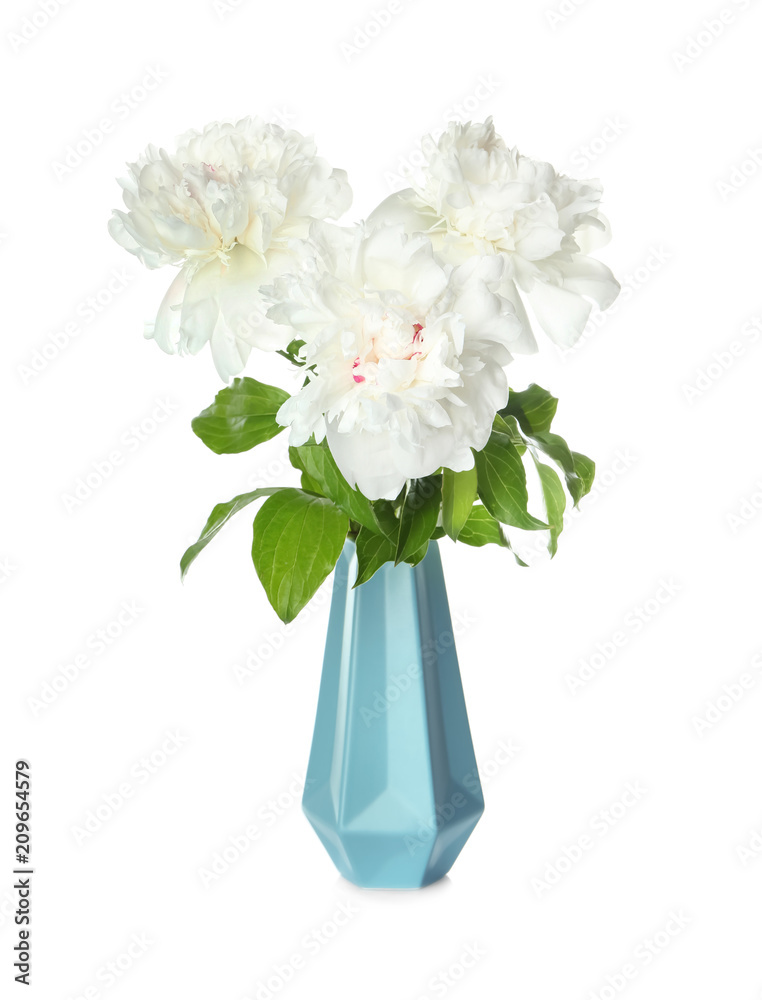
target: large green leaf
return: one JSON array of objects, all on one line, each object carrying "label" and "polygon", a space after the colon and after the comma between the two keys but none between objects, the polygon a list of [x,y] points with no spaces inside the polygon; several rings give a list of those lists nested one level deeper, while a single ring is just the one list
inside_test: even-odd
[{"label": "large green leaf", "polygon": [[552,558],[556,554],[558,538],[563,529],[563,521],[566,502],[566,497],[560,479],[554,469],[543,463],[533,456],[539,476],[543,494],[548,521],[550,528],[549,534],[548,549]]},{"label": "large green leaf", "polygon": [[438,474],[409,481],[403,505],[400,511],[395,564],[409,560],[418,554],[420,549],[427,543],[436,528],[442,497],[442,476]]},{"label": "large green leaf", "polygon": [[478,477],[478,493],[484,505],[495,518],[503,523],[527,530],[547,529],[548,525],[527,512],[528,498],[526,483],[526,475],[522,459],[508,435],[494,430],[485,448],[475,454]]},{"label": "large green leaf", "polygon": [[184,578],[190,566],[197,556],[216,535],[233,515],[252,502],[263,497],[272,495],[278,492],[280,487],[259,489],[252,492],[236,496],[232,500],[218,504],[214,507],[205,525],[197,542],[190,546],[181,558],[181,577]]},{"label": "large green leaf", "polygon": [[468,518],[477,496],[477,470],[475,465],[473,469],[461,472],[453,472],[448,469],[443,469],[442,496],[442,521],[445,532],[456,541]]},{"label": "large green leaf", "polygon": [[371,503],[359,491],[351,488],[339,469],[326,444],[319,444],[311,441],[302,446],[289,448],[289,455],[292,465],[307,475],[308,480],[319,487],[318,491],[344,510],[357,523],[373,531],[379,532],[379,526],[374,515]]},{"label": "large green leaf", "polygon": [[356,550],[358,562],[358,572],[355,587],[367,582],[384,563],[395,559],[396,546],[393,541],[362,526],[356,538]]},{"label": "large green leaf", "polygon": [[289,394],[279,388],[261,383],[248,377],[234,379],[231,385],[217,393],[214,403],[199,414],[191,423],[194,433],[213,451],[218,454],[240,453],[274,437],[284,428],[276,421],[275,416],[281,405],[289,398]]},{"label": "large green leaf", "polygon": [[343,547],[349,525],[349,516],[329,500],[314,496],[296,488],[284,488],[265,502],[254,520],[252,557],[256,570],[274,609],[284,623],[291,622],[313,596],[334,567]]},{"label": "large green leaf", "polygon": [[520,391],[510,390],[508,404],[499,412],[503,416],[511,415],[516,417],[525,433],[530,434],[549,430],[557,409],[558,399],[540,386],[533,383],[527,389]]},{"label": "large green leaf", "polygon": [[469,516],[460,533],[458,540],[472,546],[482,546],[491,543],[504,547],[509,547],[500,524],[482,505],[475,505],[472,509]]}]

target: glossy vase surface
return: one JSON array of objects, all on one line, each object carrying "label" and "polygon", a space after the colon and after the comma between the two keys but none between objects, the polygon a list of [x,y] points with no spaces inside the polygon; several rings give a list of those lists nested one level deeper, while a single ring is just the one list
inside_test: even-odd
[{"label": "glossy vase surface", "polygon": [[470,733],[441,562],[436,541],[430,542],[426,557],[418,566],[384,564],[368,582],[353,590],[357,567],[354,543],[348,539],[336,568],[317,713],[303,801],[304,811],[342,876],[366,888],[421,888],[445,876],[483,813],[483,797]]}]

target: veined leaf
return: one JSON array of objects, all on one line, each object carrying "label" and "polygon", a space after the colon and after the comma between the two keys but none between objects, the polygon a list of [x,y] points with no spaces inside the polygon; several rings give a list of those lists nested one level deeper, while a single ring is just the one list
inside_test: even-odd
[{"label": "veined leaf", "polygon": [[334,567],[343,547],[349,525],[348,515],[328,499],[313,496],[295,488],[284,488],[265,502],[254,520],[252,551],[254,566],[275,611],[284,623],[291,622],[313,596]]},{"label": "veined leaf", "polygon": [[319,492],[331,500],[348,514],[350,518],[364,527],[376,532],[380,530],[370,502],[359,491],[351,488],[339,469],[326,444],[319,444],[311,441],[302,446],[289,448],[289,456],[292,464],[308,476],[308,480],[317,484]]},{"label": "veined leaf", "polygon": [[472,509],[467,520],[462,529],[459,536],[460,541],[472,546],[482,546],[493,543],[503,547],[509,547],[500,524],[483,505],[475,505]]},{"label": "veined leaf", "polygon": [[508,404],[500,411],[501,415],[511,415],[516,417],[525,433],[532,434],[549,430],[557,409],[558,399],[540,386],[533,383],[527,389],[520,391],[510,390]]},{"label": "veined leaf", "polygon": [[419,549],[406,557],[405,562],[414,567],[423,561],[428,551],[428,549],[431,539],[427,539]]},{"label": "veined leaf", "polygon": [[387,500],[378,500],[371,503],[374,516],[382,533],[394,543],[396,552],[396,545],[399,534],[400,523],[399,518],[396,513],[394,503]]},{"label": "veined leaf", "polygon": [[323,492],[322,487],[306,473],[303,472],[300,478],[301,482],[301,487],[304,491],[323,496]]},{"label": "veined leaf", "polygon": [[433,475],[419,479],[410,480],[402,507],[400,511],[395,564],[406,561],[417,552],[429,539],[436,528],[442,497],[442,475]]},{"label": "veined leaf", "polygon": [[217,392],[214,403],[199,414],[191,423],[194,433],[213,451],[218,454],[241,453],[275,436],[284,428],[274,419],[278,410],[290,395],[278,387],[262,384],[251,378],[235,378],[231,385]]},{"label": "veined leaf", "polygon": [[563,529],[563,521],[566,502],[566,497],[560,479],[554,469],[543,463],[533,456],[540,480],[550,529],[549,533],[548,550],[552,558],[556,554],[558,538]]},{"label": "veined leaf", "polygon": [[181,558],[181,576],[184,578],[190,566],[197,556],[216,535],[233,515],[255,500],[278,493],[281,487],[259,489],[252,492],[236,496],[232,500],[218,504],[214,507],[197,542],[190,546]]},{"label": "veined leaf", "polygon": [[477,470],[475,465],[473,469],[457,473],[447,469],[443,471],[442,494],[442,519],[444,530],[453,540],[457,540],[460,532],[467,520],[477,498]]},{"label": "veined leaf", "polygon": [[581,485],[580,500],[590,492],[595,478],[595,462],[591,459],[583,454],[576,452],[571,452],[574,463],[574,468]]},{"label": "veined leaf", "polygon": [[356,538],[356,550],[358,562],[358,570],[357,577],[354,587],[359,586],[371,579],[374,574],[385,562],[394,561],[397,546],[388,538],[362,527]]},{"label": "veined leaf", "polygon": [[479,496],[487,509],[495,518],[503,523],[527,530],[547,529],[548,525],[527,512],[528,498],[524,465],[520,455],[507,435],[494,430],[485,448],[475,454],[478,476],[478,488]]},{"label": "veined leaf", "polygon": [[530,442],[550,458],[562,469],[567,487],[576,507],[581,499],[589,490],[592,483],[590,476],[594,474],[594,463],[585,456],[580,456],[580,466],[578,470],[574,455],[569,448],[565,440],[555,433],[547,432],[539,432],[531,436]]}]

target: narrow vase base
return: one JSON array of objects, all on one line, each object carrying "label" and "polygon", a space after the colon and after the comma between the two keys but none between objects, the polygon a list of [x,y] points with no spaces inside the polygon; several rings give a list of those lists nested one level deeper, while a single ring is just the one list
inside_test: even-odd
[{"label": "narrow vase base", "polygon": [[303,811],[342,877],[359,888],[398,891],[423,889],[440,881],[447,876],[459,853],[482,814],[484,804],[474,801],[468,802],[469,808],[456,824],[444,830],[427,828],[422,840],[420,834],[405,834],[399,831],[355,832],[344,829],[331,817],[327,823],[319,814],[307,793],[303,802]]},{"label": "narrow vase base", "polygon": [[448,873],[435,876],[430,879],[414,885],[387,885],[365,884],[343,875],[341,877],[355,887],[364,890],[376,892],[382,892],[386,891],[395,892],[402,892],[419,891],[449,881]]}]

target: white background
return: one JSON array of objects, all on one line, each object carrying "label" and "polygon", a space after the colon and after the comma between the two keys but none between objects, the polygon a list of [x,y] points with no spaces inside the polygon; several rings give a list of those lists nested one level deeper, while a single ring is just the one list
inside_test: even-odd
[{"label": "white background", "polygon": [[[0,992],[43,998],[330,998],[514,997],[528,999],[761,997],[762,828],[759,557],[762,534],[759,388],[762,346],[749,322],[762,316],[759,240],[762,140],[758,111],[761,4],[708,2],[461,2],[216,4],[211,0],[69,1],[44,22],[31,0],[12,0],[2,12],[4,118],[0,216],[3,330],[0,381],[3,451],[0,607],[3,645],[0,867]],[[184,129],[252,112],[316,135],[322,155],[350,172],[358,220],[399,183],[390,176],[414,153],[418,137],[454,116],[494,119],[505,140],[578,176],[601,176],[615,240],[600,254],[629,289],[569,356],[547,349],[509,371],[514,388],[536,380],[560,396],[557,430],[598,462],[599,486],[562,535],[558,559],[520,570],[507,553],[441,544],[453,612],[461,615],[460,660],[488,809],[447,880],[419,893],[364,893],[340,879],[299,809],[299,786],[308,757],[326,627],[329,583],[287,636],[266,602],[248,558],[251,518],[241,514],[205,553],[181,587],[177,561],[216,503],[263,481],[284,482],[282,438],[237,457],[214,457],[190,431],[189,422],[220,387],[209,356],[169,358],[141,337],[172,275],[146,271],[107,237],[106,222],[120,195],[115,179],[148,142],[168,145]],[[12,772],[19,755],[33,765],[33,987],[12,983]],[[71,510],[64,496],[116,450],[122,459],[112,474]],[[260,832],[223,875],[204,885],[203,870],[252,825]],[[65,173],[53,166],[105,117],[112,123],[96,148]],[[91,636],[114,621],[124,601],[139,608],[99,654]],[[569,679],[600,651],[589,680],[571,693]],[[260,358],[250,374],[282,380],[282,368]],[[102,803],[126,785],[130,794],[111,818]],[[90,661],[65,684],[60,671],[84,653]],[[376,10],[387,24],[360,37]],[[295,955],[304,967],[278,979]],[[617,807],[630,782],[639,796]],[[159,400],[172,412],[152,424]],[[161,82],[139,89],[149,69]]]}]

